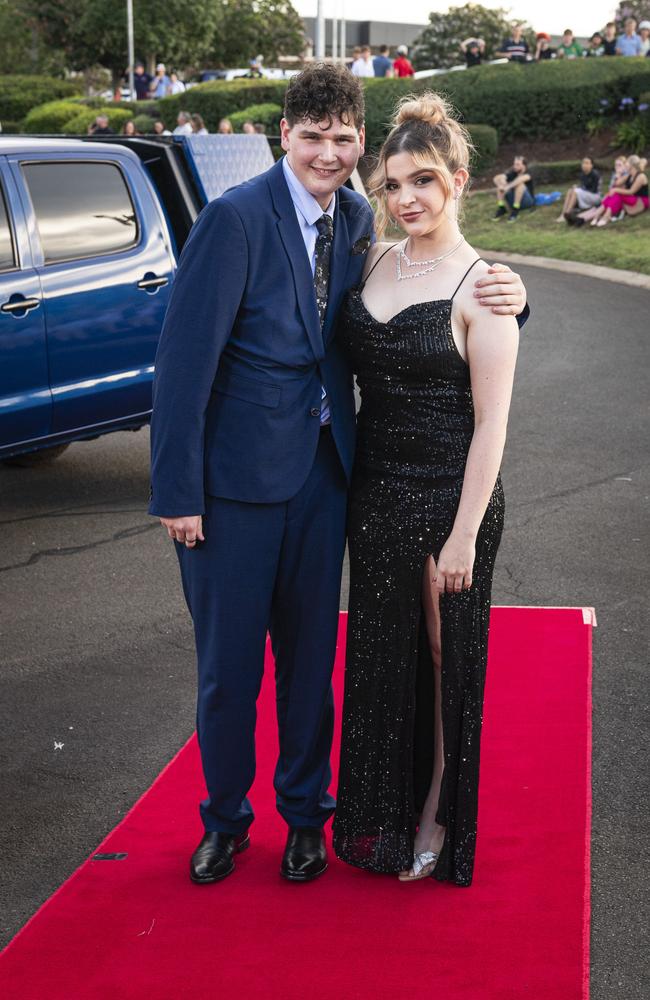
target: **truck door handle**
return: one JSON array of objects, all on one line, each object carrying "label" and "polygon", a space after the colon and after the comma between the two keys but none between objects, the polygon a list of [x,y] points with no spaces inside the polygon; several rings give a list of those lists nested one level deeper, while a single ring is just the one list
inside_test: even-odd
[{"label": "truck door handle", "polygon": [[39,306],[40,300],[36,298],[22,298],[11,300],[4,303],[0,306],[0,310],[4,312],[10,313],[30,310]]},{"label": "truck door handle", "polygon": [[137,282],[137,286],[139,289],[148,290],[167,285],[169,280],[167,277],[160,277],[153,275],[145,275],[144,278]]}]

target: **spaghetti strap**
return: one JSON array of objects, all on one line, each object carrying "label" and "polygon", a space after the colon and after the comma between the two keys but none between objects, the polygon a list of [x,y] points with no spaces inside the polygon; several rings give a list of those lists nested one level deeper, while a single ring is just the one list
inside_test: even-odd
[{"label": "spaghetti strap", "polygon": [[366,277],[360,284],[359,289],[362,291],[367,281],[376,267],[383,258],[396,244],[390,244],[386,250],[379,256],[372,266]]},{"label": "spaghetti strap", "polygon": [[462,277],[451,297],[450,301],[452,301],[469,273],[473,268],[478,261],[482,260],[482,257],[477,257],[472,263],[466,271]]}]

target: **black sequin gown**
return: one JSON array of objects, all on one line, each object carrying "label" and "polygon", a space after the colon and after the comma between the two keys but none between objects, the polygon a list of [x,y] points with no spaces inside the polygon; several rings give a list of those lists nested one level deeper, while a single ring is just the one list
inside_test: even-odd
[{"label": "black sequin gown", "polygon": [[[418,813],[424,804],[432,778],[434,735],[433,672],[421,603],[423,568],[429,553],[436,559],[454,524],[474,422],[469,369],[455,346],[451,330],[452,299],[413,304],[384,324],[375,320],[363,304],[360,288],[350,290],[343,307],[338,336],[350,358],[362,395],[349,516],[350,590],[341,766],[333,838],[335,853],[347,863],[379,872],[396,872],[411,868]],[[471,884],[476,840],[480,745],[492,575],[503,523],[504,496],[498,480],[478,534],[472,588],[441,597],[442,689],[444,772],[436,820],[447,827],[444,845],[433,877],[465,886]]]}]

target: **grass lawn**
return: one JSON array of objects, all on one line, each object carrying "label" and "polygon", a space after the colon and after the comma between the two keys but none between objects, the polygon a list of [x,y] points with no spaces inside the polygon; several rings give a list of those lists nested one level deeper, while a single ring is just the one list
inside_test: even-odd
[{"label": "grass lawn", "polygon": [[[598,229],[587,224],[578,229],[555,222],[564,199],[549,206],[539,206],[533,211],[523,211],[516,223],[508,224],[505,219],[491,221],[497,205],[493,193],[477,192],[469,197],[465,204],[464,233],[468,241],[481,249],[526,254],[584,262],[650,274],[650,211]],[[548,191],[555,189],[547,186],[541,190]]]}]

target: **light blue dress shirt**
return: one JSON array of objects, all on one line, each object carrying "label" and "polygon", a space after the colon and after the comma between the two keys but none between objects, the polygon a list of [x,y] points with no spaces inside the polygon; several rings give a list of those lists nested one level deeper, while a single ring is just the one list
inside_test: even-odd
[{"label": "light blue dress shirt", "polygon": [[[328,214],[334,221],[334,214],[337,196],[333,194],[328,207],[323,211],[318,202],[297,178],[285,156],[282,162],[284,174],[293,203],[313,275],[315,271],[315,249],[318,232],[316,222],[324,214]],[[322,426],[331,422],[331,416],[325,386],[322,390],[320,422]]]}]

